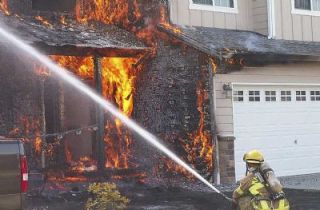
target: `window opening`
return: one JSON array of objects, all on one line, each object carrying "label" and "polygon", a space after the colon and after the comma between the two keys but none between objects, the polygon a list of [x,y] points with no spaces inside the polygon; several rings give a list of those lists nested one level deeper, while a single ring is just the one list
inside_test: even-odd
[{"label": "window opening", "polygon": [[296,101],[306,101],[306,91],[296,91]]},{"label": "window opening", "polygon": [[311,101],[320,101],[320,91],[310,91],[310,97]]},{"label": "window opening", "polygon": [[260,91],[249,91],[249,101],[252,102],[259,102],[260,100]]},{"label": "window opening", "polygon": [[244,91],[234,91],[233,95],[235,95],[233,97],[234,101],[241,102],[245,101],[244,100]]},{"label": "window opening", "polygon": [[294,3],[295,10],[296,9],[303,10],[316,11],[320,11],[320,0],[295,0]]},{"label": "window opening", "polygon": [[291,101],[291,91],[281,91],[281,101]]},{"label": "window opening", "polygon": [[265,101],[269,102],[273,102],[276,101],[276,91],[265,91]]}]

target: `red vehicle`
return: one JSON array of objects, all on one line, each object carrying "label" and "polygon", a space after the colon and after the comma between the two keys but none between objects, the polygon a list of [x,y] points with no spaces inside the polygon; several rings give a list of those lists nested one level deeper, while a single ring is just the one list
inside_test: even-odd
[{"label": "red vehicle", "polygon": [[5,139],[0,137],[0,200],[0,209],[13,210],[20,209],[24,209],[25,205],[25,196],[27,191],[28,183],[28,173],[27,162],[24,149],[23,144],[20,140],[12,139]]}]

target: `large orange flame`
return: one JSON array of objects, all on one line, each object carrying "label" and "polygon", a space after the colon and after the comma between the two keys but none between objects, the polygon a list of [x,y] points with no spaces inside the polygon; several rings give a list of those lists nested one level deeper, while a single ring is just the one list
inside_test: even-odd
[{"label": "large orange flame", "polygon": [[[130,117],[132,114],[134,102],[134,98],[135,84],[138,72],[138,69],[133,68],[133,64],[137,62],[137,59],[133,58],[103,58],[102,61],[103,73],[102,71],[103,92],[103,96],[109,100],[113,101],[117,104],[119,108],[125,115]],[[121,120],[115,119],[114,127],[110,123],[106,125],[106,130],[107,130],[105,138],[106,146],[106,167],[124,168],[128,168],[128,158],[130,154],[131,136],[127,131],[123,130]],[[117,133],[117,136],[112,138],[107,131],[110,129],[115,129]]]},{"label": "large orange flame", "polygon": [[190,144],[189,142],[184,145],[185,149],[186,150],[188,155],[187,157],[189,162],[193,164],[196,169],[196,167],[195,163],[200,159],[199,158],[205,163],[205,164],[209,173],[212,169],[213,159],[212,153],[213,155],[213,148],[212,139],[210,133],[207,132],[204,126],[205,118],[204,106],[208,101],[208,93],[204,90],[203,83],[199,81],[197,87],[197,109],[200,115],[198,126],[198,129],[194,132],[190,134],[189,133],[189,137],[192,141]]},{"label": "large orange flame", "polygon": [[0,10],[3,11],[6,15],[10,15],[8,3],[8,0],[1,0],[0,3]]},{"label": "large orange flame", "polygon": [[[135,84],[139,68],[134,68],[133,64],[137,62],[137,58],[124,58],[115,57],[111,58],[102,58],[101,62],[102,66],[102,95],[107,99],[115,103],[123,113],[129,117],[132,115],[134,100]],[[118,119],[114,119],[114,122],[108,122],[105,127],[106,131],[105,139],[106,147],[106,167],[115,168],[129,168],[129,160],[131,141],[131,136],[129,132],[123,128],[122,124]],[[94,80],[94,67],[92,58],[88,57],[58,56],[51,56],[51,58],[57,62],[61,66],[65,67],[83,79],[88,80]]]},{"label": "large orange flame", "polygon": [[[132,21],[130,19],[129,2],[126,0],[78,0],[75,10],[77,20],[82,23],[86,23],[91,20],[101,21],[102,22],[108,24],[120,25],[127,28]],[[139,10],[138,3],[134,0],[133,0],[132,5],[134,8],[134,12],[135,18],[141,18],[141,14]]]},{"label": "large orange flame", "polygon": [[34,149],[35,153],[39,155],[41,153],[42,149],[42,145],[41,126],[40,119],[35,118],[31,117],[23,116],[20,119],[20,127],[17,127],[11,130],[8,135],[10,137],[17,137],[22,138],[26,142],[30,142],[34,145]]}]

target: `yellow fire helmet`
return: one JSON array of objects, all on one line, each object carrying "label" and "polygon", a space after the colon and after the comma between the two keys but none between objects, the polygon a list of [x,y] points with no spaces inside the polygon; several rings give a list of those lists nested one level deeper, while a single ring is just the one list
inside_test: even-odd
[{"label": "yellow fire helmet", "polygon": [[264,161],[264,159],[263,155],[260,151],[256,150],[252,150],[250,151],[245,154],[244,153],[243,161],[245,161],[247,163],[263,163]]}]

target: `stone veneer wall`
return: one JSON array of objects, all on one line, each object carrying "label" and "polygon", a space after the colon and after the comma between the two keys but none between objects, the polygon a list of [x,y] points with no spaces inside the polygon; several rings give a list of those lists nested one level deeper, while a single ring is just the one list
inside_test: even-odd
[{"label": "stone veneer wall", "polygon": [[219,154],[220,175],[220,180],[222,184],[231,184],[235,183],[235,169],[234,150],[234,144],[235,138],[230,136],[226,137],[222,136],[218,136]]},{"label": "stone veneer wall", "polygon": [[[139,75],[137,89],[135,96],[135,101],[134,118],[144,127],[165,141],[166,145],[172,149],[180,156],[186,158],[186,154],[182,146],[184,142],[192,141],[188,135],[197,131],[200,115],[197,106],[197,86],[199,82],[203,84],[205,95],[209,96],[209,70],[208,72],[206,61],[202,64],[203,55],[197,51],[190,48],[185,48],[178,45],[167,44],[159,41],[158,54],[146,67],[143,72]],[[142,166],[152,167],[161,164],[159,160],[160,156],[155,155],[155,150],[151,149],[145,144],[137,140],[135,149],[139,157],[138,163]],[[211,120],[209,110],[209,98],[207,97],[203,106],[205,114],[204,127],[205,131],[211,134]],[[205,166],[199,158],[196,164],[196,168],[204,175],[208,177],[212,177],[212,172],[205,171]]]}]

